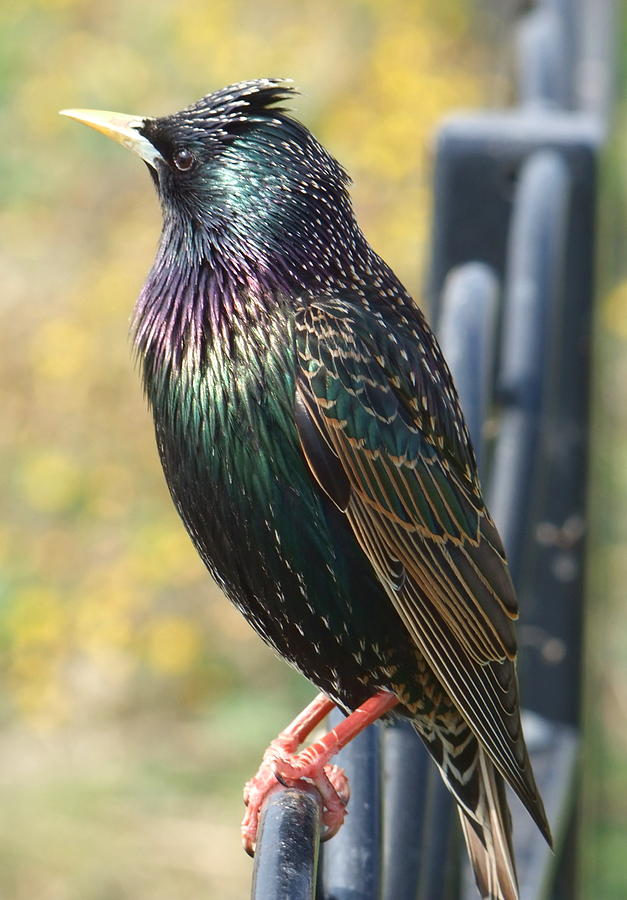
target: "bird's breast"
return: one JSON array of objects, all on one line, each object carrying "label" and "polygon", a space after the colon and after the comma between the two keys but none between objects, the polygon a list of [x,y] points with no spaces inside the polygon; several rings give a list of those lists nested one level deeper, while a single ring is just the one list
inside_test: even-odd
[{"label": "bird's breast", "polygon": [[146,380],[149,400],[153,412],[159,445],[169,482],[190,481],[209,486],[222,497],[264,488],[264,474],[279,471],[295,461],[284,457],[294,453],[297,441],[294,419],[294,369],[293,330],[289,316],[276,314],[261,321],[236,322],[228,333],[205,339],[201,353],[192,344],[177,360],[172,360]]},{"label": "bird's breast", "polygon": [[183,358],[180,367],[170,366],[148,384],[161,460],[174,502],[197,549],[217,583],[267,642],[315,683],[349,708],[360,704],[370,693],[370,683],[384,685],[391,669],[405,669],[416,651],[400,621],[395,615],[343,516],[319,489],[302,452],[295,421],[295,361],[291,321],[275,321],[273,329],[243,328],[218,346],[209,346],[200,367],[193,357]]}]

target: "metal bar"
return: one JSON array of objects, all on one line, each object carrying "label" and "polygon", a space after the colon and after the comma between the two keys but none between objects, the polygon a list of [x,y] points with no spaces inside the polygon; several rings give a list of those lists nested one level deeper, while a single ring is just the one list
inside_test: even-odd
[{"label": "metal bar", "polygon": [[[521,328],[509,326],[512,347],[501,341],[500,359],[505,363],[524,341],[536,354],[535,370],[529,374],[542,380],[536,420],[533,472],[519,479],[521,495],[512,514],[523,529],[517,578],[521,608],[519,635],[521,654],[520,672],[524,703],[542,716],[550,738],[552,764],[547,770],[538,761],[538,777],[560,850],[567,828],[576,780],[577,732],[563,727],[578,724],[580,699],[583,539],[590,316],[594,230],[595,163],[603,131],[593,119],[574,114],[527,112],[455,118],[445,128],[440,139],[436,241],[432,282],[434,307],[438,302],[438,287],[451,267],[475,258],[487,260],[507,283],[506,296],[512,295],[512,221],[521,216],[520,193],[537,151],[553,152],[561,174],[537,193],[551,223],[536,242],[531,228],[524,245],[534,247],[537,261],[554,252],[556,240],[563,245],[563,285],[547,309],[545,353],[525,332],[536,329],[525,315],[520,317]],[[553,880],[554,861],[515,800],[511,803],[522,896],[536,900]],[[528,275],[518,290],[535,292],[540,285],[531,265],[518,267]],[[575,855],[558,858],[562,883],[570,884]],[[502,479],[507,477],[508,464],[494,460]],[[477,897],[471,875],[464,897]],[[505,395],[508,417],[517,398]],[[562,183],[566,182],[567,204],[559,200]],[[532,746],[532,763],[538,758],[538,751]],[[479,205],[486,213],[476,220]]]},{"label": "metal bar", "polygon": [[409,722],[397,721],[384,730],[383,738],[384,782],[385,786],[383,810],[384,825],[383,832],[383,900],[417,900],[424,849],[428,841],[428,831],[427,800],[430,775],[436,774],[434,764]]},{"label": "metal bar", "polygon": [[[345,824],[334,838],[324,844],[321,856],[319,900],[377,900],[380,895],[381,871],[381,774],[380,725],[372,725],[363,732],[338,753],[334,761],[344,769],[349,780],[351,792]],[[336,710],[329,717],[329,724],[331,728],[343,718],[342,713]]]},{"label": "metal bar", "polygon": [[426,813],[428,827],[426,831],[427,843],[423,847],[418,895],[418,900],[431,900],[436,897],[440,900],[450,900],[457,895],[458,863],[458,853],[451,852],[458,847],[458,832],[453,832],[453,825],[456,821],[454,802],[438,771],[432,762],[428,780],[428,798]]},{"label": "metal bar", "polygon": [[559,330],[559,387],[542,428],[542,452],[546,471],[541,499],[528,530],[530,534],[523,580],[517,583],[521,608],[519,672],[524,705],[550,719],[576,725],[580,717],[581,641],[584,582],[583,563],[585,520],[587,425],[595,237],[596,171],[604,132],[595,118],[573,113],[508,113],[460,115],[450,119],[440,131],[436,164],[436,204],[430,287],[432,308],[436,311],[446,274],[453,267],[475,259],[486,260],[503,280],[510,228],[524,162],[540,148],[556,152],[566,167],[572,184],[567,227],[567,256],[564,273],[565,310]]},{"label": "metal bar", "polygon": [[572,281],[573,296],[590,291],[590,219],[594,202],[594,168],[602,134],[598,120],[588,115],[540,110],[513,111],[454,115],[444,122],[438,134],[434,178],[434,210],[431,263],[428,291],[432,321],[437,321],[443,282],[451,268],[467,262],[481,261],[491,266],[501,281],[504,277],[510,221],[514,210],[521,168],[528,157],[539,149],[552,149],[559,153],[567,165],[574,184],[575,213],[570,220],[569,237],[577,245],[577,253],[569,262],[568,276]]},{"label": "metal bar", "polygon": [[507,552],[514,583],[519,585],[525,545],[529,538],[529,522],[534,497],[532,487],[537,484],[540,428],[550,386],[550,370],[555,370],[555,341],[552,335],[563,295],[563,276],[569,194],[569,178],[565,162],[553,151],[539,151],[527,160],[522,168],[514,205],[506,275],[503,329],[497,390],[504,405],[504,412],[496,445],[493,472],[488,492],[489,504]]},{"label": "metal bar", "polygon": [[[555,837],[555,855],[551,852],[539,835],[536,826],[517,801],[510,801],[513,815],[515,853],[521,874],[520,900],[536,900],[547,895],[553,880],[556,864],[564,848],[565,839],[572,816],[577,789],[576,780],[580,744],[578,732],[570,726],[550,721],[526,710],[523,714],[523,726],[535,775]],[[569,861],[571,870],[574,856]]]},{"label": "metal bar", "polygon": [[619,69],[625,13],[625,5],[614,0],[596,0],[592,3],[579,0],[576,20],[577,42],[578,51],[574,67],[574,98],[576,107],[586,111],[606,123],[611,117],[611,112],[616,102],[616,92],[620,82],[616,75]]},{"label": "metal bar", "polygon": [[438,333],[439,341],[455,382],[464,415],[479,464],[482,463],[483,426],[486,419],[492,390],[498,290],[498,282],[494,271],[487,265],[480,263],[468,263],[451,270],[444,285]]},{"label": "metal bar", "polygon": [[254,864],[251,900],[315,900],[317,861],[320,836],[321,801],[317,790],[304,784],[296,788],[286,788],[277,784],[263,805]]},{"label": "metal bar", "polygon": [[517,31],[517,43],[518,83],[520,103],[525,106],[532,105],[567,108],[572,104],[572,63],[568,38],[565,8],[571,0],[544,1],[522,18]]},{"label": "metal bar", "polygon": [[[528,541],[530,501],[534,485],[542,480],[542,466],[537,463],[540,447],[538,436],[542,412],[559,364],[552,337],[559,322],[563,285],[560,278],[564,262],[569,181],[562,161],[555,154],[539,153],[531,157],[522,169],[514,206],[507,272],[499,385],[508,403],[494,460],[493,489],[500,492],[493,497],[493,510],[500,515],[496,497],[510,503],[506,528],[500,523],[510,551],[518,547],[518,559],[523,555],[516,542]],[[574,776],[576,739],[572,730],[545,721],[535,716],[535,738],[530,741],[533,762],[552,823],[563,818]],[[518,863],[521,899],[534,900],[543,895],[553,863],[552,857],[533,824],[514,800],[513,811],[516,856]],[[473,880],[465,861],[463,895],[469,899],[477,895]],[[547,776],[547,759],[553,763]],[[569,732],[563,737],[560,728]]]}]

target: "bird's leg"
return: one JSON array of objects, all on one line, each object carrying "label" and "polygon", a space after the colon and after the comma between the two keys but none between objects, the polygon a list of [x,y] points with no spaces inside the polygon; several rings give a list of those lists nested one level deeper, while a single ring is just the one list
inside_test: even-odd
[{"label": "bird's leg", "polygon": [[313,744],[289,758],[276,757],[275,773],[281,782],[307,778],[315,782],[316,778],[333,756],[372,723],[399,703],[398,697],[390,692],[382,691],[367,700],[334,728]]},{"label": "bird's leg", "polygon": [[369,725],[397,704],[399,699],[391,692],[380,692],[369,699],[328,733],[309,747],[297,754],[293,751],[335,705],[322,693],[269,745],[257,775],[247,783],[244,793],[247,810],[242,826],[242,839],[247,852],[253,855],[260,810],[269,790],[279,781],[285,784],[291,784],[305,778],[317,787],[322,797],[324,808],[325,839],[332,837],[343,823],[349,792],[347,779],[340,767],[327,764],[334,755]]},{"label": "bird's leg", "polygon": [[244,786],[244,799],[247,809],[241,827],[243,845],[249,855],[253,855],[260,811],[269,790],[276,785],[278,780],[275,771],[277,759],[292,755],[302,742],[336,705],[321,692],[269,745],[263,756],[262,762],[256,774]]}]

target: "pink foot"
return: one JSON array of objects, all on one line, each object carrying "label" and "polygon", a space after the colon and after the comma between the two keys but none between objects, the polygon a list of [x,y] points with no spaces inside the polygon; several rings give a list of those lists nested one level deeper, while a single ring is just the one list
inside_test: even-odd
[{"label": "pink foot", "polygon": [[295,750],[335,705],[323,694],[319,694],[306,708],[270,745],[266,751],[258,772],[245,786],[244,799],[247,809],[241,828],[243,845],[249,855],[254,855],[260,811],[268,793],[278,781],[291,786],[303,780],[314,784],[322,797],[323,807],[324,841],[333,836],[343,823],[349,795],[348,781],[342,769],[328,763],[332,757],[367,726],[390,710],[399,702],[396,694],[383,690],[368,699],[328,733],[297,755]]},{"label": "pink foot", "polygon": [[244,799],[247,809],[241,827],[242,841],[247,854],[254,855],[260,812],[270,790],[280,782],[288,786],[296,786],[300,780],[306,780],[317,788],[322,798],[324,831],[321,840],[327,840],[335,835],[343,823],[350,794],[349,783],[343,770],[339,766],[326,764],[323,760],[300,759],[301,754],[294,754],[293,741],[282,735],[271,744],[264,755],[262,763],[256,775],[245,784]]}]

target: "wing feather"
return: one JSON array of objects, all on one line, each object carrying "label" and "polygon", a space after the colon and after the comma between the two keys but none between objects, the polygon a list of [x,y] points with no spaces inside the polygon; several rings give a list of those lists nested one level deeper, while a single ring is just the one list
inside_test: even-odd
[{"label": "wing feather", "polygon": [[[546,823],[532,776],[521,731],[515,669],[516,643],[513,622],[517,615],[517,604],[500,539],[482,500],[472,449],[452,383],[434,340],[417,310],[386,320],[380,309],[335,298],[311,302],[297,316],[296,331],[300,367],[297,384],[298,426],[306,430],[306,456],[322,489],[329,481],[328,466],[341,467],[345,480],[342,507],[359,543],[418,648],[496,766],[517,791],[544,832]],[[319,452],[311,452],[312,427],[319,436]],[[330,458],[328,465],[319,462],[326,453]]]}]

